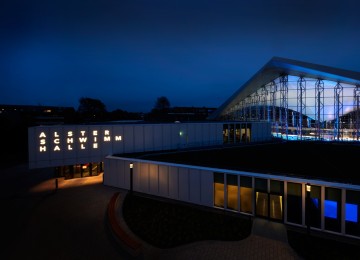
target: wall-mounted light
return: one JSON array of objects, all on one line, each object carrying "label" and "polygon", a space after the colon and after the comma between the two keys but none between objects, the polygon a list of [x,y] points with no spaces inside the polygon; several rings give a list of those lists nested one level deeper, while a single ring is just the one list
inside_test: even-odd
[{"label": "wall-mounted light", "polygon": [[131,161],[129,165],[130,173],[130,192],[132,195],[133,187],[133,166],[134,166],[132,162]]},{"label": "wall-mounted light", "polygon": [[306,185],[306,190],[307,192],[311,192],[311,185],[312,184],[308,183]]}]

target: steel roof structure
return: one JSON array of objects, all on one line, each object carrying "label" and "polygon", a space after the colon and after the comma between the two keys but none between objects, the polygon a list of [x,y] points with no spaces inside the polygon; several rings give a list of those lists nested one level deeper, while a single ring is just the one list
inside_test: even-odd
[{"label": "steel roof structure", "polygon": [[243,85],[213,113],[207,118],[213,120],[225,115],[228,111],[238,103],[246,98],[256,91],[270,82],[284,75],[289,75],[307,78],[326,80],[353,85],[360,85],[360,73],[357,72],[321,65],[278,57],[273,57],[270,61],[263,66],[258,72]]}]

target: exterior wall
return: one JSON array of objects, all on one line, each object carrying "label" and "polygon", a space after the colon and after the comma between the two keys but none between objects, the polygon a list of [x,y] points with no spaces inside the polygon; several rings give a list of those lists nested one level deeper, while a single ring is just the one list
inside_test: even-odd
[{"label": "exterior wall", "polygon": [[107,156],[104,162],[105,167],[104,180],[104,184],[110,186],[130,190],[130,163],[134,163],[133,172],[133,191],[154,195],[176,200],[193,203],[194,204],[213,207],[213,175],[212,171],[201,169],[201,167],[192,167],[173,164],[161,163],[142,160],[133,160],[126,158]]},{"label": "exterior wall", "polygon": [[[76,125],[44,126],[32,127],[28,129],[29,168],[36,168],[51,167],[102,161],[107,155],[161,150],[180,149],[190,147],[198,147],[212,145],[219,145],[223,144],[222,130],[223,122],[206,122],[204,123],[182,123],[160,124],[135,124],[113,125]],[[271,133],[268,131],[257,136],[253,135],[256,140],[271,140]],[[266,128],[268,123],[251,123],[255,127]]]},{"label": "exterior wall", "polygon": [[[224,174],[225,184],[223,197],[225,198],[224,204],[219,208],[242,214],[257,216],[255,200],[251,212],[242,212],[240,206],[235,210],[227,207],[227,175],[233,175],[251,177],[252,181],[252,199],[257,191],[255,184],[256,179],[265,180],[267,184],[265,194],[281,195],[283,202],[281,208],[282,214],[281,221],[288,224],[307,228],[306,214],[307,204],[306,200],[308,195],[306,189],[308,183],[319,190],[320,194],[316,203],[319,210],[319,215],[311,218],[318,220],[317,224],[311,224],[311,229],[343,235],[360,239],[360,200],[358,196],[360,192],[360,185],[350,185],[346,184],[281,176],[211,168],[152,161],[130,158],[107,156],[105,162],[104,185],[130,190],[130,163],[133,163],[133,190],[138,192],[205,206],[217,208],[214,204],[214,173]],[[290,184],[299,186],[298,209],[291,204],[295,201],[290,199],[288,188]],[[271,185],[273,181],[283,183],[283,191],[279,193],[271,192]],[[300,211],[295,214],[297,221],[293,218],[295,212],[288,212],[288,207]],[[352,207],[352,212],[346,212],[346,207]],[[337,210],[332,211],[335,202]],[[241,195],[237,193],[239,204]],[[316,198],[316,194],[311,194],[312,198]],[[238,188],[242,187],[240,182]],[[291,213],[293,219],[289,218]],[[337,192],[337,197],[333,195]]]}]

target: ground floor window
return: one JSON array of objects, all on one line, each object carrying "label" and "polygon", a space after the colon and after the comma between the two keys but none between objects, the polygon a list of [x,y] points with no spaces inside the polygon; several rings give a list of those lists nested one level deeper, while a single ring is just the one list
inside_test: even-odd
[{"label": "ground floor window", "polygon": [[305,183],[288,182],[284,181],[255,177],[214,172],[213,177],[214,206],[221,208],[258,216],[279,221],[283,221],[286,214],[286,222],[339,233],[343,233],[354,236],[360,236],[360,191],[356,190],[343,190],[339,188],[311,185],[309,190],[305,190],[306,187]]},{"label": "ground floor window", "polygon": [[257,178],[255,178],[255,192],[256,190],[255,196],[256,210],[256,214],[257,216],[268,217],[269,215],[269,202],[267,184],[267,179]]},{"label": "ground floor window", "polygon": [[63,177],[66,179],[81,178],[85,177],[96,176],[103,172],[103,162],[90,162],[90,163],[71,165],[64,166],[58,167],[56,169],[56,175],[59,177]]},{"label": "ground floor window", "polygon": [[228,174],[226,178],[227,178],[227,208],[229,209],[236,210],[237,212],[238,208],[238,185],[238,175],[236,175]]},{"label": "ground floor window", "polygon": [[302,184],[300,183],[296,183],[288,182],[287,185],[287,221],[293,223],[298,224],[302,224]]},{"label": "ground floor window", "polygon": [[284,185],[283,181],[271,180],[270,181],[270,199],[269,204],[270,202],[269,208],[270,218],[278,220],[282,220],[283,218],[283,205],[284,189]]},{"label": "ground floor window", "polygon": [[321,188],[320,186],[312,185],[311,188],[310,197],[309,214],[307,215],[309,218],[310,227],[321,228],[321,209],[322,205],[321,194]]},{"label": "ground floor window", "polygon": [[341,189],[326,187],[325,190],[324,212],[325,229],[330,231],[341,232]]},{"label": "ground floor window", "polygon": [[346,193],[345,214],[345,233],[350,235],[359,236],[360,236],[360,191],[347,190]]},{"label": "ground floor window", "polygon": [[224,174],[222,173],[214,173],[214,206],[224,208]]},{"label": "ground floor window", "polygon": [[240,176],[240,211],[244,213],[247,213],[252,214],[253,212],[253,197],[252,178],[250,177],[244,176]]}]

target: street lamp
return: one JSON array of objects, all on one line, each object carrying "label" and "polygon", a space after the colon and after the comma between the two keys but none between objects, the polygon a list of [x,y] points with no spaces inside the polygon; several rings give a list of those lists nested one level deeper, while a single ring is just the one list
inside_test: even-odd
[{"label": "street lamp", "polygon": [[132,193],[133,189],[133,164],[132,161],[129,165],[130,171],[130,193]]},{"label": "street lamp", "polygon": [[311,200],[311,185],[310,183],[306,183],[306,218],[307,230],[308,236],[310,233],[310,219],[311,215],[310,212]]}]

